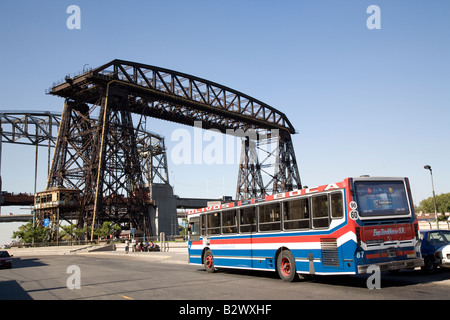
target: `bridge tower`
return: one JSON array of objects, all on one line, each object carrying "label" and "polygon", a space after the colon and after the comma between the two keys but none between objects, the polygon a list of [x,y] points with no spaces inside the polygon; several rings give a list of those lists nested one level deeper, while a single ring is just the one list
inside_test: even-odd
[{"label": "bridge tower", "polygon": [[[150,203],[149,190],[145,183],[138,149],[137,136],[127,101],[127,97],[111,88],[101,99],[97,106],[66,99],[58,133],[52,164],[47,183],[47,189],[65,187],[81,190],[81,210],[77,220],[79,227],[85,226],[92,227],[101,225],[102,221],[113,221],[120,224],[126,224],[125,228],[134,228],[148,236],[152,234],[149,212]],[[97,111],[98,119],[91,117]]]},{"label": "bridge tower", "polygon": [[241,156],[239,167],[236,200],[243,200],[251,198],[256,198],[301,188],[300,177],[298,170],[292,141],[290,135],[278,130],[272,130],[271,132],[262,134],[247,134],[242,140]]}]

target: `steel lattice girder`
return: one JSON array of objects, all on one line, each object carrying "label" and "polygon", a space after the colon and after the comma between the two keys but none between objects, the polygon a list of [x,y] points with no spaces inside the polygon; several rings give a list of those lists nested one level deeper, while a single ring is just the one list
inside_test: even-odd
[{"label": "steel lattice girder", "polygon": [[[102,66],[71,78],[67,76],[64,82],[54,85],[48,93],[66,98],[79,103],[99,104],[99,100],[104,99],[111,89],[117,95],[127,96],[129,111],[134,113],[192,126],[199,120],[202,124],[203,129],[217,129],[223,133],[232,134],[238,131],[249,132],[253,130],[258,133],[269,134],[277,133],[279,144],[277,153],[272,155],[276,159],[273,165],[274,173],[270,175],[272,188],[260,181],[261,167],[257,158],[252,160],[255,164],[256,170],[240,170],[237,197],[254,197],[265,195],[268,191],[277,192],[288,191],[294,188],[301,188],[301,183],[290,135],[295,133],[295,129],[287,118],[282,112],[240,92],[210,81],[186,74],[170,70],[138,63],[119,60],[114,60]],[[249,189],[249,185],[255,186]]]},{"label": "steel lattice girder", "polygon": [[[98,117],[93,113],[97,106],[89,107],[83,104],[75,106],[72,102],[72,108],[70,112],[64,110],[63,125],[59,125],[63,114],[46,111],[42,112],[36,111],[0,111],[0,127],[1,143],[7,143],[45,147],[49,147],[49,162],[50,160],[50,148],[56,146],[58,137],[60,133],[60,142],[57,148],[49,177],[47,184],[49,188],[63,186],[80,190],[87,195],[85,199],[89,198],[85,185],[91,183],[86,177],[85,171],[92,170],[91,162],[94,133],[98,125]],[[168,172],[164,137],[148,131],[145,127],[145,119],[140,121],[138,126],[134,128],[132,123],[128,122],[125,126],[129,133],[135,136],[137,151],[139,155],[140,167],[144,172],[144,183],[148,185],[153,183],[168,184]],[[77,218],[82,226],[86,217],[71,213],[66,218],[61,211],[61,219],[70,219]]]},{"label": "steel lattice girder", "polygon": [[47,189],[58,187],[65,187],[82,190],[81,211],[77,220],[80,227],[98,225],[105,221],[113,221],[119,223],[130,223],[151,235],[149,219],[137,217],[144,214],[149,204],[148,192],[145,192],[145,177],[142,172],[140,149],[153,154],[152,146],[142,145],[149,141],[149,137],[139,130],[133,127],[130,112],[122,105],[124,101],[118,102],[111,98],[108,104],[104,98],[100,111],[98,119],[92,119],[93,110],[99,107],[67,101],[65,105],[61,120],[51,169],[48,180]]},{"label": "steel lattice girder", "polygon": [[[59,125],[61,115],[57,113],[45,112],[16,112],[0,111],[1,130],[0,132],[3,143],[11,143],[28,145],[49,146],[53,146],[56,141],[56,137],[54,133]],[[47,140],[47,145],[42,143]]]},{"label": "steel lattice girder", "polygon": [[295,130],[285,114],[274,108],[260,101],[238,91],[216,83],[190,75],[158,67],[120,60],[114,60],[102,66],[71,78],[66,78],[65,82],[55,85],[48,93],[86,103],[96,103],[106,85],[112,81],[116,81],[116,85],[121,85],[133,96],[132,111],[154,117],[189,125],[193,125],[195,121],[202,121],[205,129],[213,128],[218,129],[225,133],[225,129],[278,129],[294,134]]},{"label": "steel lattice girder", "polygon": [[296,189],[301,189],[300,179],[293,147],[289,136],[275,136],[266,137],[265,139],[252,139],[245,137],[242,141],[241,158],[240,162],[236,198],[238,200],[243,200],[251,198],[258,198],[273,194],[289,191]]}]

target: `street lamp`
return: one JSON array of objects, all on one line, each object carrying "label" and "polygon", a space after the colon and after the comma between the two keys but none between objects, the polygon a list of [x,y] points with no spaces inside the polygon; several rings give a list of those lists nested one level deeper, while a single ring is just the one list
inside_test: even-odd
[{"label": "street lamp", "polygon": [[433,179],[432,170],[430,165],[425,165],[424,168],[425,169],[429,170],[430,172],[432,186],[433,200],[434,204],[435,216],[436,221],[437,229],[439,229],[439,225],[437,215],[437,210],[435,194],[434,187]]}]

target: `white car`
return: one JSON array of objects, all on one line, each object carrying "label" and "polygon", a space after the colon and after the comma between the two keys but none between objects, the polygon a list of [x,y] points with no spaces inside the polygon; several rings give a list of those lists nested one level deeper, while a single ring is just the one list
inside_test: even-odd
[{"label": "white car", "polygon": [[450,268],[450,245],[445,245],[436,250],[435,254],[435,258],[440,262],[439,264],[441,267]]}]

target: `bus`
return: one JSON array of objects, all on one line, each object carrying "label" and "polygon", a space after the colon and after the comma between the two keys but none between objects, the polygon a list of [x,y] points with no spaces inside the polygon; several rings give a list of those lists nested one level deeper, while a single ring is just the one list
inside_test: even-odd
[{"label": "bus", "polygon": [[282,280],[287,281],[306,278],[310,275],[351,275],[367,273],[370,266],[377,266],[381,271],[385,270],[396,271],[404,268],[411,269],[423,265],[423,261],[416,245],[418,241],[418,222],[415,216],[408,177],[363,177],[347,178],[341,182],[271,195],[261,198],[225,203],[188,211],[188,245],[189,263],[203,265],[207,271],[212,273],[218,268],[229,268],[276,271]]}]

